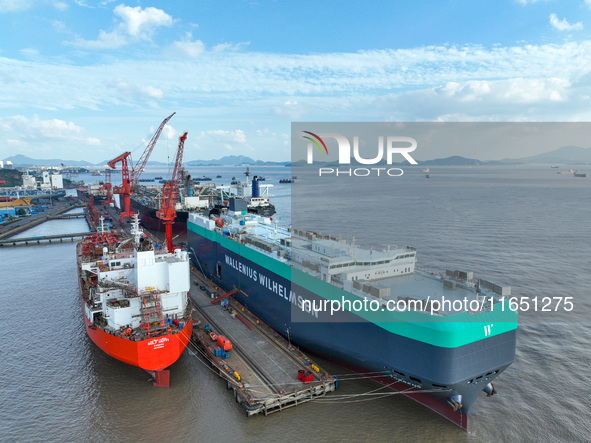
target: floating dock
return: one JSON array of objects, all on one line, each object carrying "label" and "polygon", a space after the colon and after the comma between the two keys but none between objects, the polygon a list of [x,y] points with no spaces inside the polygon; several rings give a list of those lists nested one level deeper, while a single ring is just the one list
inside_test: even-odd
[{"label": "floating dock", "polygon": [[[268,415],[326,395],[337,388],[337,379],[327,373],[307,356],[277,333],[229,295],[219,294],[215,287],[197,271],[193,271],[192,276],[193,282],[190,295],[195,307],[193,312],[194,328],[191,342],[218,372],[219,376],[226,381],[226,387],[233,390],[236,401],[244,407],[247,416],[263,413]],[[223,349],[223,340],[216,340],[220,335],[231,342],[233,348],[227,351]]]}]

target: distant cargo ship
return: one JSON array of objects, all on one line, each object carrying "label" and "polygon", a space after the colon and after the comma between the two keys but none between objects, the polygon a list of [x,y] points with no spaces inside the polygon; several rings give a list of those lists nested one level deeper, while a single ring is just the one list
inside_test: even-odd
[{"label": "distant cargo ship", "polygon": [[[466,430],[468,423],[468,412],[482,391],[489,396],[497,392],[491,382],[514,361],[516,340],[517,313],[511,310],[503,297],[510,295],[510,288],[482,279],[474,279],[471,272],[449,271],[439,276],[415,270],[416,250],[409,247],[379,251],[348,244],[339,239],[314,232],[282,228],[268,218],[248,214],[240,201],[231,199],[229,212],[215,220],[197,213],[190,213],[187,226],[189,249],[196,267],[226,291],[238,290],[234,296],[263,320],[299,346],[342,365],[363,373],[427,406]],[[329,308],[321,309],[314,308],[334,301],[349,302],[349,307],[331,315]],[[462,300],[472,300],[471,308],[442,307],[445,300],[462,305]],[[409,307],[401,310],[385,309],[391,301]],[[366,303],[377,307],[377,311],[350,307]]]},{"label": "distant cargo ship", "polygon": [[77,193],[77,197],[82,200],[87,201],[92,197],[95,203],[100,202],[107,200],[108,196],[108,192],[106,187],[103,182],[98,182],[88,185],[79,187],[76,189]]},{"label": "distant cargo ship", "polygon": [[33,189],[11,188],[0,188],[0,196],[12,199],[30,197],[37,199],[58,199],[66,196],[66,190],[53,190]]},{"label": "distant cargo ship", "polygon": [[[264,216],[272,216],[275,212],[275,207],[270,201],[268,194],[272,185],[259,185],[258,177],[254,176],[251,182],[239,183],[234,186],[216,186],[212,183],[195,186],[187,180],[180,189],[179,195],[180,201],[177,205],[175,221],[172,226],[173,235],[186,235],[188,215],[190,211],[196,211],[206,215],[213,214],[219,214],[228,207],[228,199],[232,197],[240,197],[246,204],[248,212]],[[160,189],[152,188],[139,188],[131,198],[131,205],[133,212],[139,212],[141,224],[148,229],[163,232],[165,228],[163,222],[155,215],[160,207],[161,198]]]},{"label": "distant cargo ship", "polygon": [[97,346],[112,357],[145,370],[152,374],[157,386],[169,386],[169,372],[167,368],[177,360],[188,344],[192,331],[191,309],[187,295],[190,288],[190,271],[188,254],[179,249],[173,253],[157,252],[144,237],[136,215],[132,228],[133,239],[124,239],[103,229],[79,242],[76,249],[81,300],[86,332]]}]

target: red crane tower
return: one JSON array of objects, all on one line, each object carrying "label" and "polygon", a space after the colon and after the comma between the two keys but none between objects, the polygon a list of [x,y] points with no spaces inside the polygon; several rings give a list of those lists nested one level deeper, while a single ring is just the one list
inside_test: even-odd
[{"label": "red crane tower", "polygon": [[106,190],[107,194],[107,199],[105,202],[106,205],[110,205],[113,202],[112,197],[112,189],[111,174],[111,170],[106,168],[105,173],[105,182],[104,186]]},{"label": "red crane tower", "polygon": [[123,211],[120,215],[120,222],[124,223],[125,218],[133,216],[130,206],[130,195],[134,193],[142,172],[153,149],[165,125],[175,114],[174,113],[164,119],[148,144],[141,157],[134,167],[132,164],[132,169],[130,174],[127,158],[131,155],[131,152],[126,152],[108,162],[108,166],[114,169],[116,168],[116,163],[121,162],[122,174],[122,186],[113,187],[113,193],[120,194],[122,201],[120,204]]},{"label": "red crane tower", "polygon": [[175,208],[181,167],[184,148],[184,143],[188,134],[186,131],[179,139],[179,144],[171,180],[163,185],[161,208],[156,214],[163,222],[165,226],[165,235],[168,253],[173,253],[172,230],[172,225],[176,216],[176,212]]}]

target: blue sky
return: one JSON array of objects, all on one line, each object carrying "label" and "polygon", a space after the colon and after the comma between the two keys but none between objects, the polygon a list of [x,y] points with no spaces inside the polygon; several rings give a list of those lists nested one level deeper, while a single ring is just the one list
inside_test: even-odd
[{"label": "blue sky", "polygon": [[[175,112],[151,158],[162,162],[173,156],[180,133],[190,132],[185,147],[185,160],[208,159],[240,154],[263,160],[279,161],[290,160],[290,122],[295,121],[591,121],[591,0],[418,1],[412,2],[181,0],[168,1],[0,0],[0,160],[18,153],[35,158],[56,158],[101,162],[130,149],[136,161],[156,128],[167,115]],[[488,160],[537,154],[535,145],[515,154],[500,147],[494,152],[479,152],[477,147],[465,155]],[[421,154],[425,159],[456,154],[451,146],[448,151]]]}]

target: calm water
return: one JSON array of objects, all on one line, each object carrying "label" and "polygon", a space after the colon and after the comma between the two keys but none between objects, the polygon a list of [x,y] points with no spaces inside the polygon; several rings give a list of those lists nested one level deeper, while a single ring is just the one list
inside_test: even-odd
[{"label": "calm water", "polygon": [[[358,244],[409,244],[417,247],[420,266],[433,269],[465,269],[511,285],[513,296],[575,296],[575,311],[550,313],[531,312],[521,313],[516,360],[494,383],[500,395],[488,399],[483,395],[472,409],[468,434],[409,400],[393,394],[368,401],[367,397],[337,401],[317,401],[275,415],[246,418],[221,380],[188,349],[172,367],[170,390],[153,388],[144,372],[115,360],[100,351],[85,335],[78,294],[73,243],[0,249],[0,352],[2,356],[0,426],[0,441],[278,441],[522,441],[588,441],[591,434],[590,388],[591,356],[591,260],[588,247],[591,236],[591,180],[558,175],[546,167],[476,168],[436,168],[428,180],[415,169],[388,192],[375,195],[360,181],[355,196],[331,193],[331,205],[322,204],[323,189],[306,187],[306,178],[302,176],[297,198],[310,194],[305,207],[294,203],[294,222],[314,226],[336,234],[354,235]],[[282,223],[289,223],[291,211],[288,185],[278,185],[277,180],[291,175],[289,168],[263,168],[258,173],[267,176]],[[86,230],[83,220],[45,222],[22,236]],[[359,379],[340,383],[337,394],[370,392],[378,387],[373,382]],[[336,375],[349,373],[342,368],[327,363],[323,366]],[[216,169],[192,170],[194,177],[205,173],[215,179]],[[219,174],[241,176],[240,168],[224,168]]]}]

